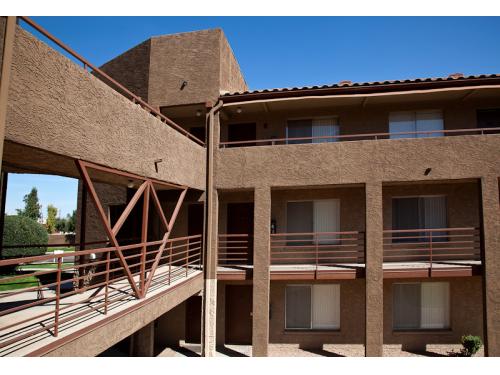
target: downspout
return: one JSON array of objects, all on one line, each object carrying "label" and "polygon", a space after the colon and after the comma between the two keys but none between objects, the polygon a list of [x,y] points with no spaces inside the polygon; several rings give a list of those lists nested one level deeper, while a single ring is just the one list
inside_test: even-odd
[{"label": "downspout", "polygon": [[212,217],[213,213],[214,180],[215,171],[214,160],[216,149],[220,140],[214,138],[218,136],[214,129],[214,124],[215,114],[223,107],[223,102],[219,100],[213,107],[210,102],[205,104],[208,111],[206,115],[206,179],[205,194],[203,236],[203,270],[204,280],[202,304],[201,333],[201,356],[209,356],[213,355],[206,347],[206,319],[211,315],[207,313],[207,307],[210,308],[207,303],[206,293],[211,279],[216,276],[217,264],[217,258],[213,256],[213,252],[217,250],[212,248],[212,246],[214,240],[213,235],[217,236],[218,231],[217,228],[213,228],[213,222]]}]

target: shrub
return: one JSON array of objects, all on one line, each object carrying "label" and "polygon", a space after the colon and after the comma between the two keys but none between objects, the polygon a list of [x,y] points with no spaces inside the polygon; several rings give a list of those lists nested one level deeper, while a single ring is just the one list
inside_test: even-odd
[{"label": "shrub", "polygon": [[483,344],[481,339],[479,336],[469,335],[466,335],[462,336],[461,341],[463,348],[461,352],[463,356],[471,357],[472,355],[476,354],[478,350],[482,347]]},{"label": "shrub", "polygon": [[[11,215],[9,216],[5,216],[4,226],[3,245],[5,246],[21,244],[23,245],[34,244],[42,244],[46,245],[48,242],[48,235],[46,229],[40,224],[34,220],[24,216],[19,216]],[[4,248],[2,251],[2,257],[16,257],[41,255],[45,253],[47,248],[45,247],[16,247],[14,248]]]}]

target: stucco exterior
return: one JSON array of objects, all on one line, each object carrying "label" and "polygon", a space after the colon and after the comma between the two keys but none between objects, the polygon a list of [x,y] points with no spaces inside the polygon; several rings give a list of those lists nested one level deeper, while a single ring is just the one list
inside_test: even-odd
[{"label": "stucco exterior", "polygon": [[[49,152],[62,158],[81,159],[146,176],[180,184],[203,190],[205,185],[204,173],[205,149],[137,106],[101,81],[18,26],[15,41],[7,117],[6,140]],[[76,168],[65,171],[58,170],[57,162],[44,173],[56,173],[74,177],[78,176]],[[163,159],[156,173],[154,161],[158,159]],[[4,160],[18,165],[23,160]]]}]

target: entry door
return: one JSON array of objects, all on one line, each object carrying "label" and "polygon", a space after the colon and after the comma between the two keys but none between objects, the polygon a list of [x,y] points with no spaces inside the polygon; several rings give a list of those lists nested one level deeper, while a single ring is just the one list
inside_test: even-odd
[{"label": "entry door", "polygon": [[186,302],[186,317],[185,321],[186,327],[185,326],[186,334],[185,341],[188,343],[201,343],[201,322],[202,300],[202,296],[194,296],[189,298]]},{"label": "entry door", "polygon": [[[230,253],[233,252],[237,253],[246,250],[248,255],[247,260],[247,264],[252,264],[253,260],[253,246],[254,212],[254,203],[228,203],[227,208],[227,234],[248,234],[248,245],[247,249],[227,249],[228,255],[227,257],[229,261],[232,257]],[[234,258],[241,258],[241,255],[235,255]],[[240,265],[241,261],[239,261]]]},{"label": "entry door", "polygon": [[[243,123],[241,124],[232,124],[228,126],[228,142],[247,141],[252,141],[256,140],[256,123]],[[255,146],[255,143],[246,143],[242,145],[236,145],[233,147],[250,146]],[[232,144],[227,146],[232,147]]]},{"label": "entry door", "polygon": [[225,338],[226,344],[252,344],[252,303],[253,299],[252,294],[252,285],[226,285],[226,314],[225,319],[226,323],[225,330]]}]

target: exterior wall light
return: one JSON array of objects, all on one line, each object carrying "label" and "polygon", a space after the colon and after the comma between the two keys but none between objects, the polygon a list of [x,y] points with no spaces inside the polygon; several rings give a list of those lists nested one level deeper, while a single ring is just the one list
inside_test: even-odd
[{"label": "exterior wall light", "polygon": [[202,113],[201,110],[197,110],[196,113],[196,117],[200,117]]},{"label": "exterior wall light", "polygon": [[242,113],[242,111],[241,107],[237,107],[236,111],[238,114]]},{"label": "exterior wall light", "polygon": [[134,184],[132,180],[129,180],[127,186],[127,187],[131,189],[132,188],[134,187]]}]

